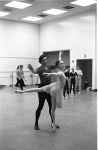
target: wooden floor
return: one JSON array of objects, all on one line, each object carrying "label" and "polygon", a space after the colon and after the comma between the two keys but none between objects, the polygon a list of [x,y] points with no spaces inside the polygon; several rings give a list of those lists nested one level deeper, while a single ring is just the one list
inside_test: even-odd
[{"label": "wooden floor", "polygon": [[38,97],[37,93],[30,93],[18,94],[14,93],[14,88],[10,87],[5,87],[7,88],[0,89],[0,150],[97,150],[97,92],[89,91],[84,91],[79,95],[74,96],[73,94],[67,99],[63,99],[63,108],[61,109],[57,109],[56,112],[56,121],[57,123],[60,127],[60,129],[57,129],[55,133],[52,130],[50,126],[51,123],[50,118],[48,111],[48,106],[46,101],[45,104],[41,114],[39,122],[40,130],[38,131],[34,130],[35,114],[36,109],[38,104]]}]

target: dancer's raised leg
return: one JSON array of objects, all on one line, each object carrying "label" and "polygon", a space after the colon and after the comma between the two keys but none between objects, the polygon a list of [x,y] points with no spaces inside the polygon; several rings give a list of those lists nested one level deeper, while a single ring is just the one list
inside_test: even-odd
[{"label": "dancer's raised leg", "polygon": [[43,88],[42,87],[40,88],[34,88],[23,90],[15,90],[16,93],[20,93],[31,92],[44,92]]}]

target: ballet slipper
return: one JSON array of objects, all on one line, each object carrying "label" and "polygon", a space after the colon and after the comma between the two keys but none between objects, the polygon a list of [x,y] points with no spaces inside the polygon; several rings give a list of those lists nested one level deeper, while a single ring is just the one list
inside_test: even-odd
[{"label": "ballet slipper", "polygon": [[52,126],[52,130],[54,133],[56,128],[54,124],[50,125]]},{"label": "ballet slipper", "polygon": [[22,90],[15,90],[15,93],[24,93],[24,91]]}]

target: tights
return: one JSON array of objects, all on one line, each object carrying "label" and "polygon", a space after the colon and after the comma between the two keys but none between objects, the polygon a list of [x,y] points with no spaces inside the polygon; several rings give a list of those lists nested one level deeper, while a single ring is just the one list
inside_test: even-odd
[{"label": "tights", "polygon": [[66,91],[69,96],[69,87],[67,79],[66,81],[63,92],[64,98],[65,96]]},{"label": "tights", "polygon": [[[45,101],[46,98],[49,108],[49,112],[51,119],[52,123],[53,123],[51,115],[51,109],[52,107],[51,98],[50,94],[49,94],[45,92],[38,92],[39,102],[38,107],[35,114],[35,125],[38,125],[38,121],[41,113],[41,111],[43,108]],[[40,85],[39,87],[41,87]]]},{"label": "tights", "polygon": [[73,92],[75,96],[75,87],[76,81],[75,83],[75,78],[71,78],[71,82],[70,91],[71,94],[72,86],[73,84]]},{"label": "tights", "polygon": [[17,82],[15,86],[18,87],[18,85],[20,85],[20,89],[23,90],[24,82],[22,78],[18,79],[17,77]]}]

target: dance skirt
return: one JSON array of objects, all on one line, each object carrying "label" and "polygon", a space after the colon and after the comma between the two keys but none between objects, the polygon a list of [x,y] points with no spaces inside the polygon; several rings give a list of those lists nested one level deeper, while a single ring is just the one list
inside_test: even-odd
[{"label": "dance skirt", "polygon": [[52,96],[50,97],[54,97],[56,100],[56,107],[58,108],[62,108],[62,104],[63,94],[63,89],[64,88],[60,87],[60,85],[56,82],[53,83],[49,85],[45,85],[47,86],[42,87],[45,93],[46,92],[48,93]]}]

